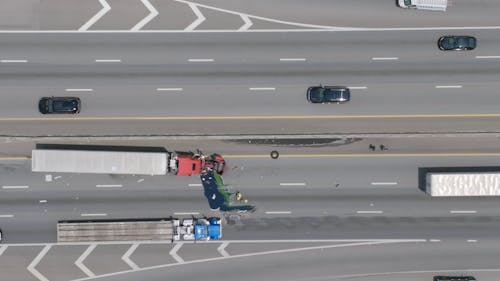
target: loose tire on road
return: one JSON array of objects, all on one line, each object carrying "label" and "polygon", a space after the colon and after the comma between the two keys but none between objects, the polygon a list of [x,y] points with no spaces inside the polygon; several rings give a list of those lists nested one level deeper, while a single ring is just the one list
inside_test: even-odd
[{"label": "loose tire on road", "polygon": [[270,155],[272,159],[277,159],[279,156],[279,152],[275,150],[271,151]]}]

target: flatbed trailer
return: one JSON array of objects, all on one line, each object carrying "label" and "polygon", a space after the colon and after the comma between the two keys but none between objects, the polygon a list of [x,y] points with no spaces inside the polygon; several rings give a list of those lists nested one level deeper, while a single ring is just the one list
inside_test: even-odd
[{"label": "flatbed trailer", "polygon": [[57,224],[57,242],[86,242],[109,241],[163,241],[194,240],[198,241],[203,240],[219,240],[222,235],[222,230],[221,219],[217,218],[193,218],[185,219],[161,218],[155,219],[127,219],[105,220],[82,220],[60,221]]}]

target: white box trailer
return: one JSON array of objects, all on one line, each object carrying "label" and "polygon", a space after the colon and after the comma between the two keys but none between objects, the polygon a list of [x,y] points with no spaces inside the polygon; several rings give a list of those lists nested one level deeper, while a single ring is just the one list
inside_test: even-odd
[{"label": "white box trailer", "polygon": [[54,149],[36,149],[32,151],[32,172],[39,172],[87,173],[108,174],[126,174],[149,175],[165,175],[168,171],[168,164],[169,156],[168,152],[146,152],[124,151],[100,151],[84,150]]},{"label": "white box trailer", "polygon": [[473,172],[469,173],[437,172],[436,173],[430,172],[426,174],[426,193],[434,197],[471,196],[500,196],[500,172]]},{"label": "white box trailer", "polygon": [[422,9],[425,10],[442,11],[446,11],[448,3],[448,1],[446,0],[398,0],[398,5],[402,8]]}]

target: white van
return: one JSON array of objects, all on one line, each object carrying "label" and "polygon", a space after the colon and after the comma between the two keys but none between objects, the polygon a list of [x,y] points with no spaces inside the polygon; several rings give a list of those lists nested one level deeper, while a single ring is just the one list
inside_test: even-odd
[{"label": "white van", "polygon": [[398,0],[398,5],[402,8],[424,9],[424,10],[445,11],[446,11],[447,5],[448,0]]}]

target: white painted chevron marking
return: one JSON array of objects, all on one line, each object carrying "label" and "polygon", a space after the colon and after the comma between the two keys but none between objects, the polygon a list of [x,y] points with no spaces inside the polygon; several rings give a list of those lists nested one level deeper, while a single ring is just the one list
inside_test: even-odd
[{"label": "white painted chevron marking", "polygon": [[194,13],[197,17],[198,18],[189,25],[189,26],[184,29],[184,31],[192,31],[203,22],[204,22],[206,18],[204,16],[199,9],[194,3],[189,2],[185,2],[183,3],[188,3],[189,7],[193,10]]},{"label": "white painted chevron marking", "polygon": [[183,245],[183,243],[181,242],[177,243],[176,243],[174,247],[173,247],[169,253],[177,262],[178,263],[184,263],[184,261],[177,253],[177,252]]},{"label": "white painted chevron marking", "polygon": [[79,31],[86,31],[93,25],[111,9],[110,5],[105,1],[107,0],[99,0],[99,1],[103,8],[98,12],[90,19],[83,25],[77,30]]},{"label": "white painted chevron marking", "polygon": [[96,248],[97,244],[93,243],[95,244],[90,244],[89,246],[75,262],[75,265],[89,277],[95,277],[95,274],[83,264],[83,262],[92,251]]},{"label": "white painted chevron marking", "polygon": [[139,245],[139,243],[134,243],[126,252],[121,258],[122,258],[122,260],[130,266],[132,270],[136,270],[140,268],[130,259],[130,257],[137,248]]},{"label": "white painted chevron marking", "polygon": [[240,16],[244,22],[244,23],[238,30],[242,31],[243,30],[248,30],[253,24],[253,23],[250,19],[248,15],[240,14]]},{"label": "white painted chevron marking", "polygon": [[49,281],[48,279],[37,270],[35,268],[41,260],[46,254],[50,249],[53,246],[49,245],[46,245],[33,260],[29,265],[28,264],[27,270],[39,280],[42,281]]},{"label": "white painted chevron marking", "polygon": [[0,248],[0,256],[2,256],[2,255],[8,247],[7,245],[2,245]]},{"label": "white painted chevron marking", "polygon": [[225,249],[229,244],[229,242],[223,242],[217,249],[217,250],[223,257],[227,257],[231,256],[225,251]]},{"label": "white painted chevron marking", "polygon": [[150,0],[141,0],[141,1],[146,7],[150,12],[149,14],[134,26],[131,30],[132,31],[138,31],[141,29],[154,18],[159,14],[159,13],[149,1]]},{"label": "white painted chevron marking", "polygon": [[293,22],[278,20],[270,18],[262,17],[243,13],[235,11],[224,9],[198,3],[193,3],[189,1],[183,0],[173,0],[178,2],[187,4],[195,11],[192,6],[196,6],[197,11],[199,6],[200,7],[212,10],[230,14],[237,15],[241,17],[245,16],[254,19],[276,23],[295,26],[307,28],[322,29],[330,29],[334,28],[340,30],[356,30],[359,28],[348,28],[328,26],[308,24]]}]

